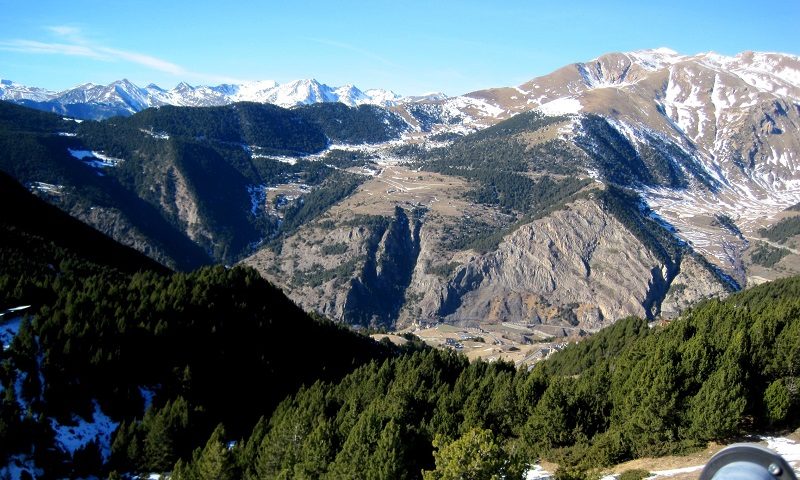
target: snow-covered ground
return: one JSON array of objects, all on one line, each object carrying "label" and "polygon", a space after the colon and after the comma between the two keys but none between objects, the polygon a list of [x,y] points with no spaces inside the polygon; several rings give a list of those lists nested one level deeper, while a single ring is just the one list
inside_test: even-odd
[{"label": "snow-covered ground", "polygon": [[17,334],[19,330],[22,319],[21,317],[17,317],[12,319],[5,323],[0,326],[0,342],[2,345],[3,351],[9,348],[13,339]]},{"label": "snow-covered ground", "polygon": [[43,475],[44,471],[41,469],[36,467],[32,459],[25,455],[14,455],[9,458],[8,463],[4,466],[0,467],[0,478],[14,480],[20,480],[23,476],[23,472],[27,473],[27,476],[37,478]]},{"label": "snow-covered ground", "polygon": [[125,160],[108,156],[96,151],[78,150],[68,149],[69,153],[75,158],[84,162],[93,167],[99,169],[117,166]]},{"label": "snow-covered ground", "polygon": [[[61,450],[72,455],[79,449],[85,446],[91,441],[95,441],[99,447],[104,461],[108,459],[111,449],[111,438],[119,424],[102,412],[98,403],[93,401],[94,409],[91,422],[74,414],[72,425],[62,425],[54,418],[49,419],[51,427],[55,434],[55,446]],[[4,349],[8,348],[19,331],[23,316],[10,316],[27,310],[31,306],[20,306],[5,311],[0,316],[0,340]],[[33,461],[23,456],[15,456],[10,458],[9,463],[0,469],[0,479],[9,476],[13,479],[19,478],[23,471],[36,472]],[[27,373],[17,371],[15,389],[18,403],[21,410],[26,411],[29,404],[23,396],[23,386]],[[152,402],[154,391],[144,388],[139,388],[147,408]],[[45,380],[39,370],[40,383],[44,386]],[[40,369],[42,359],[38,358]]]},{"label": "snow-covered ground", "polygon": [[44,193],[59,195],[63,193],[64,185],[58,185],[42,182],[32,182],[29,186],[30,191],[38,191]]},{"label": "snow-covered ground", "polygon": [[548,480],[552,478],[553,474],[547,471],[539,465],[533,465],[530,469],[525,472],[524,475],[525,480]]},{"label": "snow-covered ground", "polygon": [[[792,467],[796,473],[800,473],[800,444],[793,440],[783,437],[760,437],[762,442],[766,442],[766,446],[783,457]],[[652,480],[662,478],[667,478],[686,473],[698,472],[703,469],[705,465],[692,466],[667,470],[653,471],[651,476],[646,480]]]},{"label": "snow-covered ground", "polygon": [[583,108],[579,100],[569,97],[564,97],[542,104],[538,109],[543,113],[548,115],[578,114]]},{"label": "snow-covered ground", "polygon": [[792,440],[781,437],[762,437],[762,440],[767,442],[767,447],[781,455],[792,467],[796,473],[800,474],[800,444]]},{"label": "snow-covered ground", "polygon": [[99,447],[103,460],[107,460],[111,452],[111,437],[119,424],[103,413],[98,403],[94,401],[94,409],[92,421],[90,422],[76,415],[72,416],[75,425],[61,425],[54,419],[50,419],[51,426],[55,433],[55,444],[59,449],[72,455],[79,449],[86,446],[90,441],[95,441]]},{"label": "snow-covered ground", "polygon": [[728,260],[720,242],[723,237],[719,228],[708,226],[709,221],[719,214],[724,213],[731,217],[746,236],[753,234],[789,206],[800,202],[800,192],[784,192],[784,195],[760,199],[738,194],[734,191],[728,190],[715,194],[701,191],[685,190],[680,191],[663,188],[648,188],[641,191],[647,205],[663,219],[673,226],[678,237],[706,256],[717,257],[723,265]]},{"label": "snow-covered ground", "polygon": [[167,133],[163,132],[156,132],[151,129],[140,129],[140,131],[155,139],[168,140],[170,137]]},{"label": "snow-covered ground", "polygon": [[651,472],[651,475],[648,480],[660,478],[667,478],[682,474],[689,473],[698,472],[702,470],[705,465],[699,465],[697,466],[692,466],[673,469],[665,470],[659,470]]},{"label": "snow-covered ground", "polygon": [[8,349],[14,337],[18,334],[21,323],[23,317],[18,314],[30,308],[30,304],[9,309],[2,313],[0,313],[0,344],[3,350]]},{"label": "snow-covered ground", "polygon": [[247,187],[247,191],[250,199],[251,207],[251,215],[257,216],[259,212],[265,208],[267,185],[261,184],[259,185],[251,185]]}]

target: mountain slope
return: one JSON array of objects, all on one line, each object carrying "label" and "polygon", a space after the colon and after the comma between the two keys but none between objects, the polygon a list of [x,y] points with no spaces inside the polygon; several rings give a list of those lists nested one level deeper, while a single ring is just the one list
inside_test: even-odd
[{"label": "mountain slope", "polygon": [[[0,106],[0,151],[4,151],[0,167],[57,205],[125,243],[148,253],[151,257],[180,269],[189,269],[216,260],[231,263],[257,243],[279,232],[280,222],[262,212],[269,185],[292,179],[333,199],[350,190],[360,177],[317,162],[302,161],[292,166],[281,161],[282,155],[309,155],[320,152],[333,142],[341,144],[386,141],[397,137],[408,127],[397,115],[367,104],[353,109],[340,104],[312,105],[290,111],[273,105],[245,104],[208,108],[164,108],[148,110],[130,118],[80,124],[3,102]],[[287,215],[310,213],[290,210]]]},{"label": "mountain slope", "polygon": [[[747,52],[731,57],[710,53],[688,56],[666,49],[607,54],[589,62],[573,64],[516,87],[478,91],[465,96],[484,103],[483,115],[473,116],[477,125],[494,124],[508,116],[535,108],[549,115],[577,115],[575,122],[563,128],[560,137],[581,147],[597,160],[608,154],[593,149],[604,146],[592,140],[599,122],[587,126],[586,116],[598,115],[608,135],[624,137],[629,153],[611,151],[611,159],[631,154],[660,167],[674,180],[654,182],[646,178],[610,178],[596,165],[584,161],[583,171],[629,186],[634,179],[651,209],[676,228],[678,235],[745,284],[747,275],[741,266],[749,238],[755,238],[758,229],[780,219],[780,211],[798,202],[796,158],[800,145],[797,133],[800,128],[800,58],[788,54]],[[713,224],[720,211],[731,218],[741,232],[741,237]],[[433,131],[448,131],[448,121],[445,117]],[[455,99],[444,100],[441,109],[456,108]]]},{"label": "mountain slope", "polygon": [[108,173],[115,172],[117,163],[101,162],[77,137],[75,131],[78,125],[51,114],[46,114],[4,102],[0,102],[0,167],[21,183],[79,219],[98,227],[102,231],[164,263],[181,268],[190,268],[210,262],[207,255],[157,213],[152,206],[121,186],[119,179]]},{"label": "mountain slope", "polygon": [[[318,380],[334,381],[360,364],[392,355],[393,350],[327,322],[312,319],[250,269],[205,268],[190,274],[175,274],[45,204],[3,174],[0,247],[0,333],[3,343],[0,353],[0,391],[3,395],[0,407],[0,473],[8,463],[36,475],[57,478],[107,474],[112,469],[127,472],[170,470],[178,457],[186,458],[221,421],[232,435],[239,436],[262,415],[269,415],[284,396]],[[27,302],[33,306],[20,310],[4,310]]]},{"label": "mountain slope", "polygon": [[3,204],[14,208],[5,208],[0,211],[0,220],[5,226],[4,233],[9,234],[13,231],[23,235],[28,235],[54,242],[57,247],[67,250],[85,260],[102,265],[112,265],[116,268],[126,272],[149,271],[168,272],[165,268],[140,252],[120,244],[89,226],[76,220],[61,210],[33,195],[5,172],[0,172],[0,200]]},{"label": "mountain slope", "polygon": [[[770,278],[800,271],[790,243],[771,245],[758,241],[760,228],[795,213],[783,211],[800,200],[795,184],[800,179],[792,161],[800,147],[800,110],[796,88],[800,61],[791,55],[751,53],[730,57],[708,54],[683,56],[666,49],[605,55],[590,62],[574,64],[515,88],[485,90],[461,97],[400,105],[398,109],[415,128],[406,147],[376,153],[383,170],[320,221],[283,244],[283,251],[299,257],[291,262],[263,250],[247,261],[273,280],[282,282],[299,303],[346,321],[358,310],[359,292],[371,275],[372,264],[393,253],[388,237],[371,246],[383,230],[355,230],[360,215],[378,213],[392,223],[393,204],[419,214],[399,252],[414,251],[403,268],[413,270],[412,279],[399,286],[406,300],[395,321],[402,325],[442,321],[458,323],[515,321],[522,325],[553,324],[561,333],[577,326],[590,329],[626,314],[646,315],[674,314],[698,298],[719,295]],[[654,256],[641,263],[628,259],[610,262],[612,277],[597,276],[592,264],[612,254],[593,255],[603,231],[624,252],[643,250]],[[596,192],[567,189],[590,180],[629,190],[623,208],[610,215]],[[391,167],[397,152],[414,166],[445,177],[418,175],[413,168]],[[767,247],[783,254],[766,267]],[[637,266],[641,272],[627,275],[614,265]],[[647,231],[656,231],[663,240],[654,244]],[[540,276],[530,268],[541,263],[541,272],[558,272]],[[602,225],[593,233],[583,225]],[[338,252],[321,258],[324,251]]]},{"label": "mountain slope", "polygon": [[[588,176],[570,173],[598,161],[576,145],[553,139],[552,135],[572,121],[569,117],[548,117],[533,113],[520,115],[440,148],[418,153],[412,166],[387,166],[352,195],[284,241],[281,250],[263,249],[245,261],[271,280],[283,285],[293,299],[305,307],[349,323],[407,326],[443,322],[467,326],[513,324],[535,336],[543,337],[595,330],[629,314],[652,318],[660,314],[672,315],[699,299],[722,295],[738,286],[681,242],[642,205],[635,192],[600,184]],[[616,151],[605,141],[610,152],[603,173],[625,181],[658,181],[655,168],[632,153],[629,159],[617,152],[626,144],[621,136]],[[389,292],[403,305],[395,310]]]}]

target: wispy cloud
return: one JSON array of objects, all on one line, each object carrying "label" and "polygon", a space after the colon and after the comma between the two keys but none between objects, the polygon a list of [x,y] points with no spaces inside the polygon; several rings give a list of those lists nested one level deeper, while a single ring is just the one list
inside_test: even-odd
[{"label": "wispy cloud", "polygon": [[109,48],[99,48],[98,51],[102,54],[106,54],[113,58],[119,59],[144,66],[156,70],[178,76],[185,75],[189,73],[185,68],[165,60],[148,55],[135,52],[120,50]]},{"label": "wispy cloud", "polygon": [[83,57],[106,62],[125,62],[137,65],[185,79],[190,77],[199,80],[219,82],[236,82],[232,78],[195,72],[190,71],[182,66],[161,58],[138,52],[112,48],[87,40],[79,27],[62,25],[44,28],[59,40],[50,42],[22,39],[0,40],[0,50],[23,53],[59,55]]},{"label": "wispy cloud", "polygon": [[312,41],[321,44],[334,47],[352,52],[379,62],[392,67],[398,67],[397,64],[378,54],[351,44],[328,39],[311,37],[306,37],[306,40]]},{"label": "wispy cloud", "polygon": [[86,57],[101,60],[110,60],[99,52],[87,46],[74,44],[52,43],[29,40],[18,40],[0,41],[0,49],[13,52],[37,54],[51,54]]},{"label": "wispy cloud", "polygon": [[44,28],[52,33],[58,36],[66,38],[70,38],[79,43],[81,43],[83,39],[82,36],[82,32],[79,27],[64,25],[59,25],[55,26],[49,26]]}]

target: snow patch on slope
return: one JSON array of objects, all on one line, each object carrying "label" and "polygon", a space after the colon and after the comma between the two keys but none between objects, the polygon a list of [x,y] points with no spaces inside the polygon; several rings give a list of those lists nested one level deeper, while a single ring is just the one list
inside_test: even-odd
[{"label": "snow patch on slope", "polygon": [[260,185],[252,185],[247,187],[247,191],[250,199],[251,207],[251,213],[253,216],[257,216],[261,210],[265,209],[267,185],[262,184]]},{"label": "snow patch on slope", "polygon": [[767,448],[771,449],[783,457],[795,471],[795,473],[800,473],[800,444],[787,438],[781,437],[761,437],[762,440],[767,442]]},{"label": "snow patch on slope", "polygon": [[569,97],[564,97],[545,103],[538,107],[538,110],[547,115],[554,115],[575,114],[580,113],[583,107],[579,100]]},{"label": "snow patch on slope", "polygon": [[17,314],[29,309],[32,305],[25,305],[8,309],[0,314],[0,344],[3,350],[8,349],[19,331],[23,316],[12,316],[12,314]]},{"label": "snow patch on slope", "polygon": [[22,317],[17,317],[9,320],[1,325],[0,326],[0,342],[3,350],[7,350],[10,347],[13,340],[19,332],[20,326],[22,321]]},{"label": "snow patch on slope", "polygon": [[44,470],[36,467],[32,458],[30,458],[26,455],[14,455],[9,457],[7,464],[0,469],[0,478],[7,478],[11,480],[20,480],[23,478],[38,478],[44,475]]},{"label": "snow patch on slope", "polygon": [[94,440],[97,444],[104,462],[108,460],[111,452],[111,438],[119,423],[113,421],[103,413],[97,401],[93,401],[94,407],[93,417],[91,422],[73,414],[73,421],[76,425],[61,425],[55,419],[51,418],[50,423],[55,435],[55,444],[59,449],[71,455]]},{"label": "snow patch on slope", "polygon": [[96,151],[78,150],[68,149],[69,153],[75,158],[83,161],[93,168],[101,168],[116,167],[125,160],[122,159],[111,157]]},{"label": "snow patch on slope", "polygon": [[665,47],[646,50],[641,50],[627,53],[628,57],[644,68],[651,71],[656,71],[678,62],[685,58],[675,51]]}]

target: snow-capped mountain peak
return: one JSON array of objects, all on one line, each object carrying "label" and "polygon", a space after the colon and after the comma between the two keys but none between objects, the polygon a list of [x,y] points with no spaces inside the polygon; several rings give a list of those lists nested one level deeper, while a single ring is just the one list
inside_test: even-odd
[{"label": "snow-capped mountain peak", "polygon": [[177,84],[173,91],[191,91],[195,89],[191,85],[186,82],[179,82],[181,83]]},{"label": "snow-capped mountain peak", "polygon": [[369,103],[373,99],[352,84],[347,84],[335,89],[333,93],[338,97],[338,101],[349,106],[355,106],[364,103]]},{"label": "snow-capped mountain peak", "polygon": [[277,87],[278,83],[273,80],[262,80],[258,81],[252,81],[236,85],[221,85],[217,87],[226,92],[237,101],[262,101],[261,99],[268,97],[268,92]]},{"label": "snow-capped mountain peak", "polygon": [[[0,85],[0,100],[40,102],[43,109],[68,113],[72,104],[96,106],[93,118],[102,118],[112,114],[131,114],[147,108],[164,105],[187,106],[218,106],[243,101],[274,104],[285,107],[324,102],[340,102],[350,106],[365,104],[391,106],[400,103],[402,97],[391,91],[376,89],[366,93],[351,84],[335,87],[331,87],[312,78],[297,80],[281,84],[271,80],[263,80],[213,86],[193,86],[183,81],[168,91],[152,83],[143,89],[126,79],[118,80],[107,85],[83,84],[61,92],[53,92],[42,89],[23,86],[4,79]],[[85,106],[81,112],[87,111]]]},{"label": "snow-capped mountain peak", "polygon": [[403,97],[400,95],[390,90],[380,89],[369,89],[365,91],[364,90],[364,94],[371,99],[379,104],[386,105],[394,105],[400,102]]},{"label": "snow-capped mountain peak", "polygon": [[634,51],[626,54],[645,69],[652,70],[657,70],[681,61],[684,57],[674,50],[664,47],[659,48]]},{"label": "snow-capped mountain peak", "polygon": [[16,100],[22,100],[45,101],[53,96],[56,93],[37,87],[30,87],[5,79],[0,79],[0,99],[15,101]]}]

